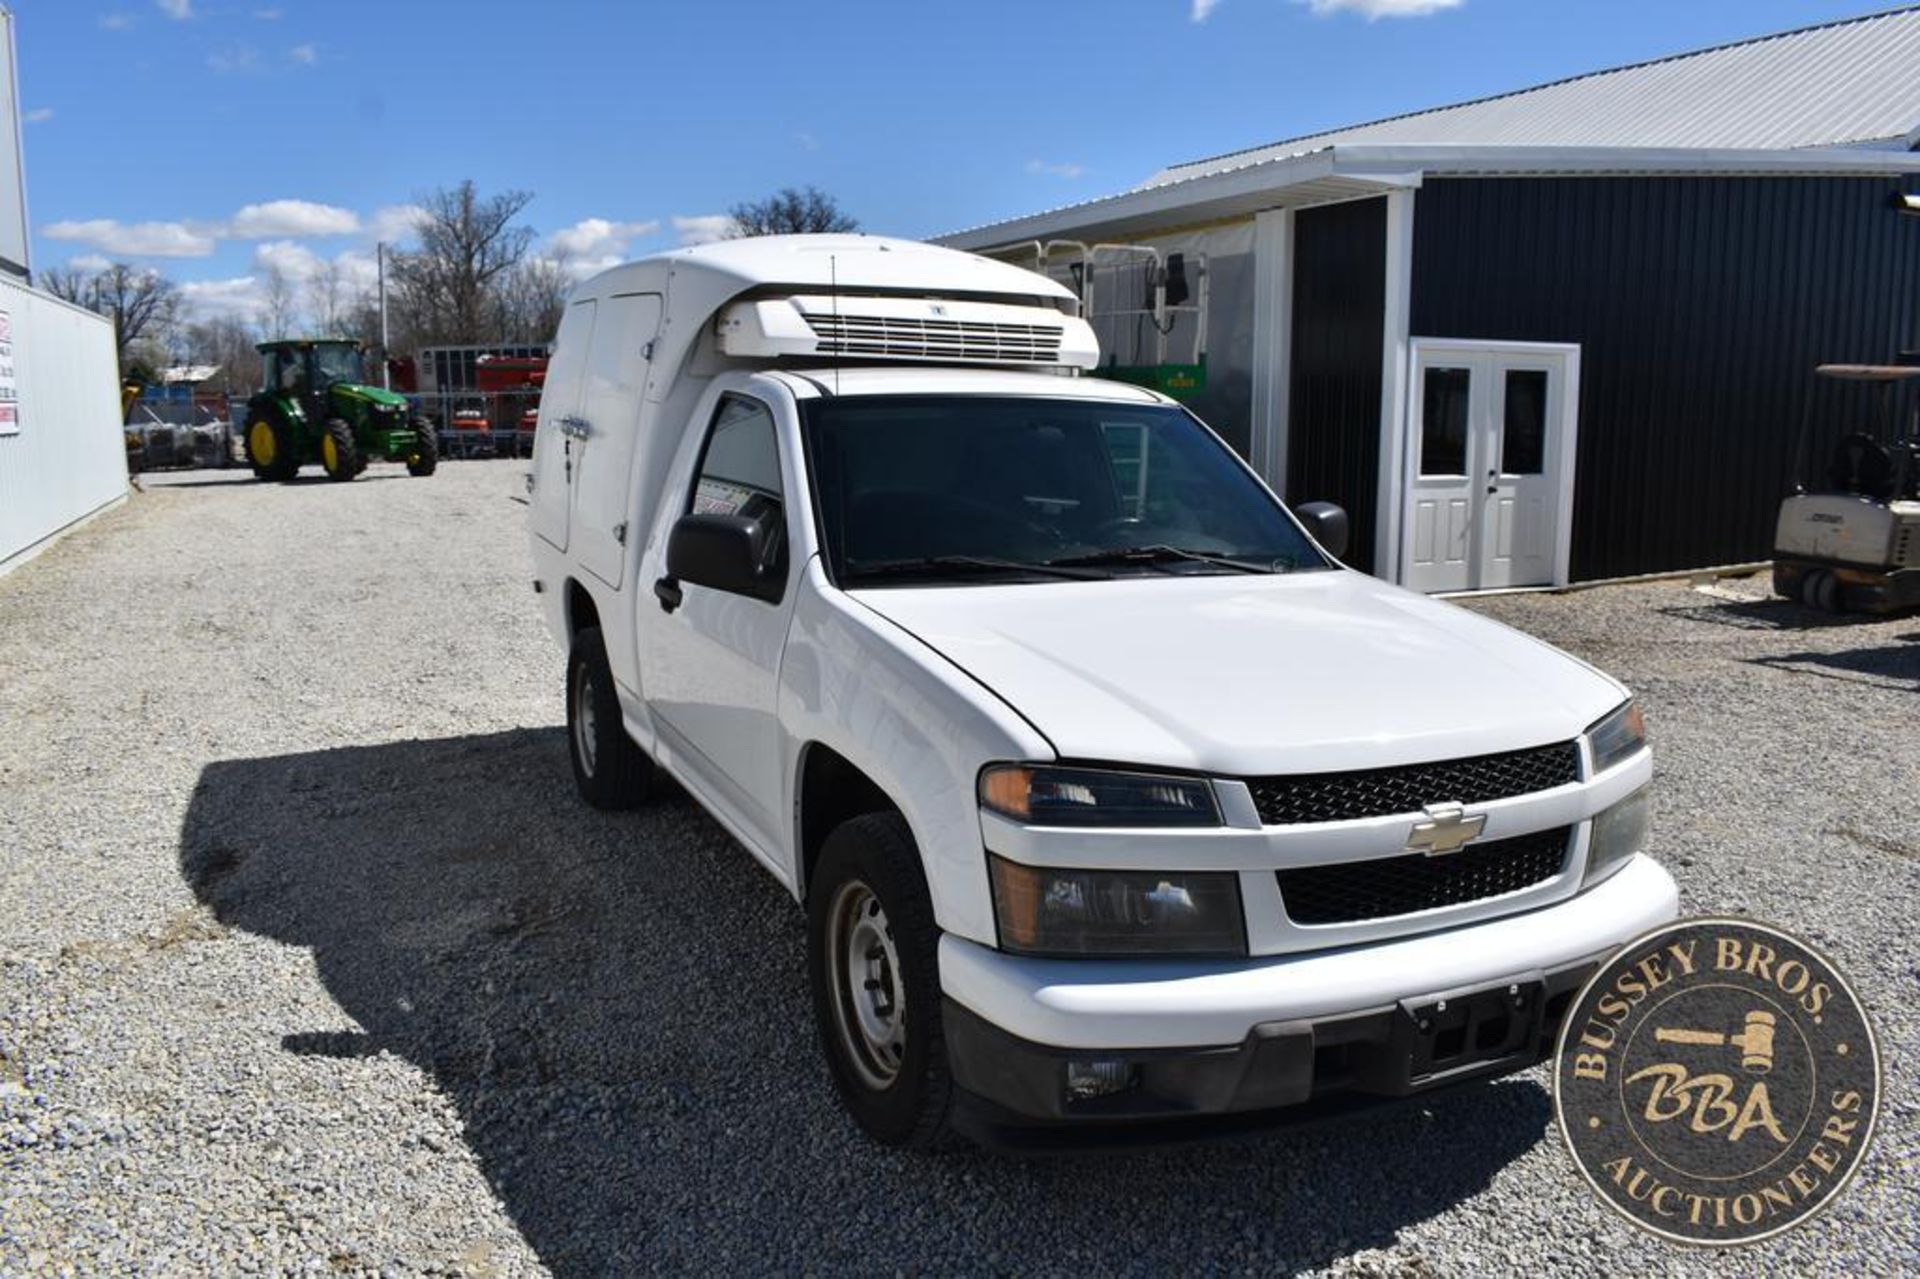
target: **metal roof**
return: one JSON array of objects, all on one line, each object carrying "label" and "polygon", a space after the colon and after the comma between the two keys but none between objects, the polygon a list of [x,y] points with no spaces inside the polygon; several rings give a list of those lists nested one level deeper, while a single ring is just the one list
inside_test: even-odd
[{"label": "metal roof", "polygon": [[1906,148],[1920,131],[1920,7],[1908,7],[1594,73],[1493,97],[1289,140],[1163,169],[1141,186],[1146,189],[1335,146],[1598,147],[1777,149],[1841,146]]}]

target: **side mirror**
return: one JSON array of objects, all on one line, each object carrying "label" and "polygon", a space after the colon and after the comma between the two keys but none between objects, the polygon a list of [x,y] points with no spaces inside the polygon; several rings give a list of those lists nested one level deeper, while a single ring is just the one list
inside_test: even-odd
[{"label": "side mirror", "polygon": [[745,515],[689,514],[676,521],[669,535],[666,562],[668,577],[689,583],[772,602],[781,600],[785,587],[783,532],[777,517],[755,519]]},{"label": "side mirror", "polygon": [[1293,512],[1317,543],[1337,560],[1345,557],[1349,541],[1349,520],[1346,512],[1337,504],[1322,501],[1302,504]]}]

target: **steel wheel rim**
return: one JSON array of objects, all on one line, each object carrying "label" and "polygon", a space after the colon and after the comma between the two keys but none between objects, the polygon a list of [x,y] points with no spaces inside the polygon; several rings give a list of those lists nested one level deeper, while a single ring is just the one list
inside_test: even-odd
[{"label": "steel wheel rim", "polygon": [[597,716],[592,695],[591,684],[585,664],[581,662],[576,670],[573,693],[573,733],[575,749],[585,772],[590,776],[594,775],[597,762]]},{"label": "steel wheel rim", "polygon": [[329,435],[323,439],[323,458],[326,468],[330,471],[339,470],[339,458],[337,446],[333,438]]},{"label": "steel wheel rim", "polygon": [[867,1088],[877,1091],[890,1087],[901,1071],[906,1044],[906,993],[901,978],[898,952],[889,921],[875,893],[862,881],[845,882],[837,889],[829,912],[826,945],[835,1027],[844,1055]]}]

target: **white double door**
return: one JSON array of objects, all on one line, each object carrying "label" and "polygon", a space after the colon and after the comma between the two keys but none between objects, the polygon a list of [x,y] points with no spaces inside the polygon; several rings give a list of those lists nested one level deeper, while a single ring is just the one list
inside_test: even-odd
[{"label": "white double door", "polygon": [[1579,359],[1578,346],[1414,339],[1402,532],[1403,585],[1424,593],[1558,584],[1566,577]]}]

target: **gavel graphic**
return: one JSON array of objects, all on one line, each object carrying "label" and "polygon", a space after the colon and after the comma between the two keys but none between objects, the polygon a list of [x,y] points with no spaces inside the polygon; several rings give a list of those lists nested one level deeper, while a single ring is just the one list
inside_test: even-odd
[{"label": "gavel graphic", "polygon": [[1776,1018],[1771,1011],[1753,1009],[1746,1014],[1744,1030],[1733,1034],[1699,1030],[1656,1028],[1655,1037],[1658,1042],[1711,1046],[1730,1045],[1742,1050],[1742,1068],[1752,1074],[1767,1074],[1773,1065]]}]

